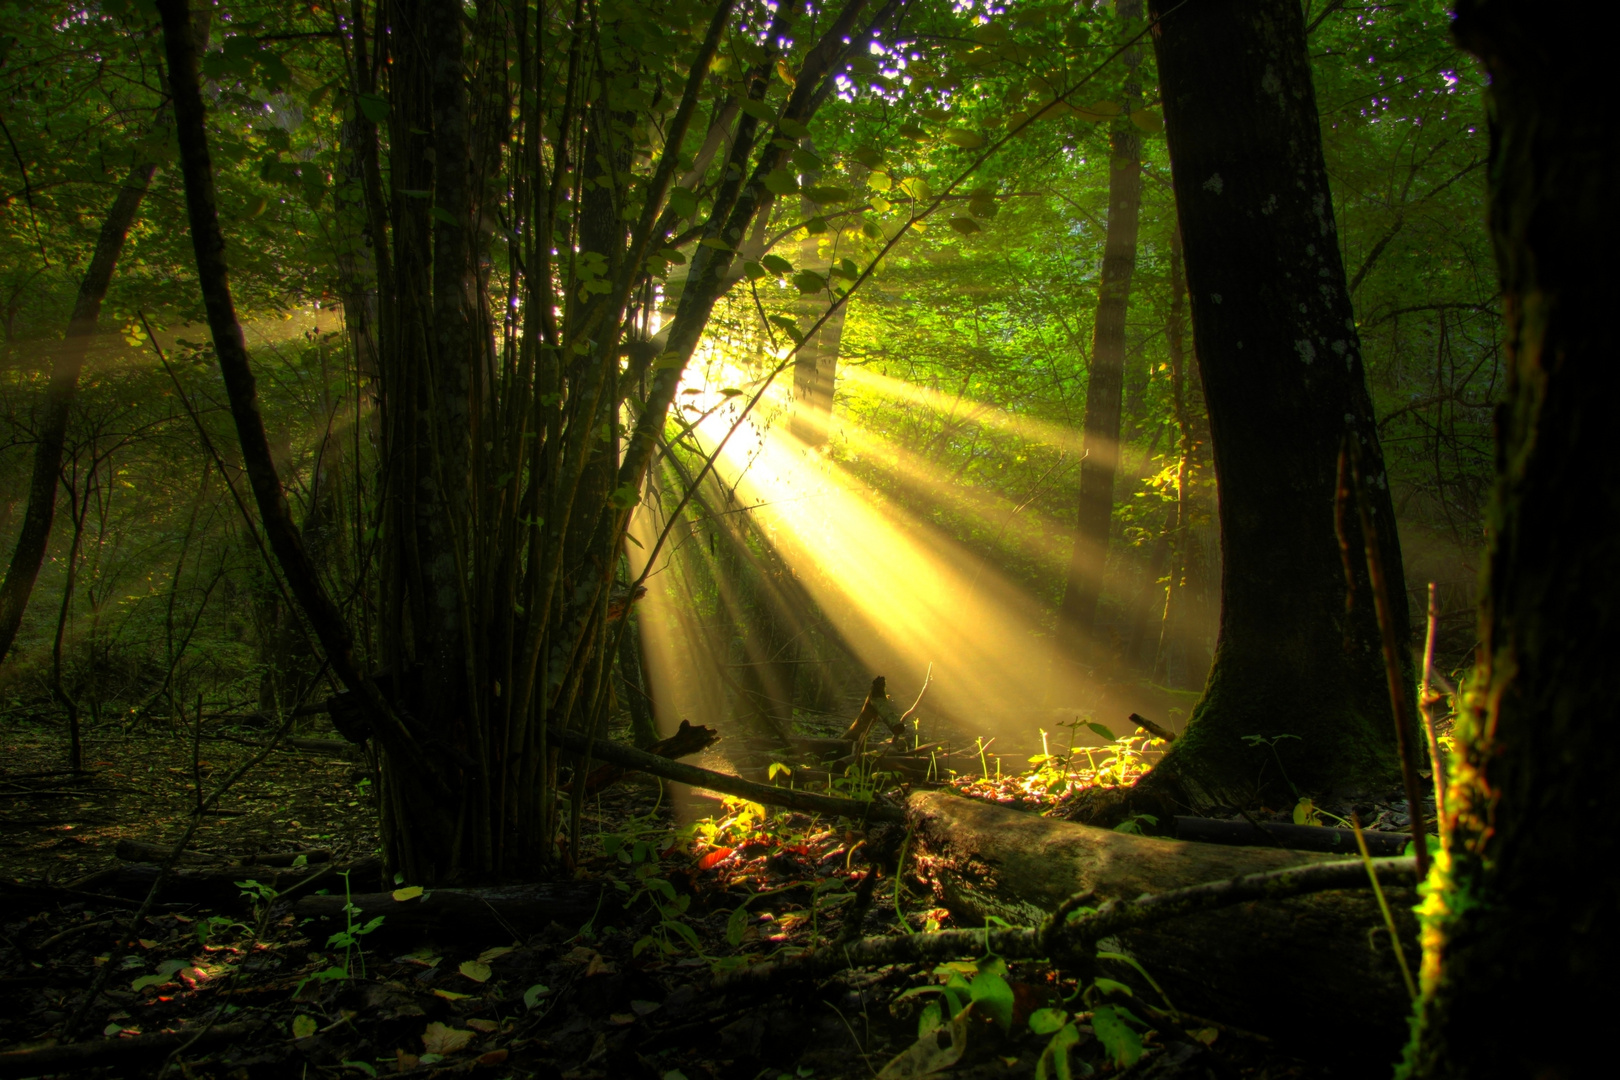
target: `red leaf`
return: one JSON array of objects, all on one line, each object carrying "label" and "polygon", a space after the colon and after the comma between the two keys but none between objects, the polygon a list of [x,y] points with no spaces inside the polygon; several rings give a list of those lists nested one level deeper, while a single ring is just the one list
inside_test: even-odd
[{"label": "red leaf", "polygon": [[716,849],[702,857],[696,866],[699,872],[707,871],[731,855],[735,849],[731,847],[725,847]]}]

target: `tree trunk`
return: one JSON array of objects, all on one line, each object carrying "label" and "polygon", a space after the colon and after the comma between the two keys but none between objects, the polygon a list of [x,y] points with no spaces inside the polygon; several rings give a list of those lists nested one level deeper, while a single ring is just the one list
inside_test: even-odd
[{"label": "tree trunk", "polygon": [[1619,137],[1612,112],[1592,108],[1609,79],[1601,34],[1571,34],[1542,8],[1521,2],[1474,0],[1458,4],[1455,28],[1460,43],[1483,60],[1490,76],[1490,217],[1507,320],[1507,399],[1497,412],[1497,477],[1480,611],[1478,660],[1457,727],[1459,756],[1447,798],[1445,854],[1437,860],[1425,909],[1423,996],[1407,1075],[1426,1079],[1481,1076],[1570,1077],[1591,1075],[1588,1040],[1551,1038],[1537,1024],[1501,1023],[1500,997],[1510,986],[1553,986],[1562,1001],[1612,1002],[1620,939],[1614,916],[1620,892],[1620,842],[1614,830],[1576,825],[1596,820],[1620,760],[1612,644],[1620,630],[1620,491],[1612,477],[1613,440],[1606,394],[1618,345],[1611,310],[1617,284],[1612,194],[1620,180]]},{"label": "tree trunk", "polygon": [[157,166],[145,162],[132,168],[116,195],[101,228],[93,254],[82,280],[65,339],[57,348],[43,409],[25,516],[0,593],[0,662],[4,661],[16,637],[48,545],[69,412],[84,359],[97,328],[99,313],[130,229]]},{"label": "tree trunk", "polygon": [[[1286,804],[1294,794],[1345,785],[1387,785],[1397,776],[1395,733],[1374,611],[1362,560],[1342,558],[1335,530],[1336,465],[1346,436],[1359,440],[1403,659],[1409,628],[1400,550],[1338,244],[1300,9],[1295,0],[1208,0],[1176,9],[1156,0],[1153,12],[1165,16],[1156,40],[1198,362],[1210,417],[1223,555],[1220,630],[1213,669],[1188,731],[1146,783],[1180,801]],[[1346,614],[1346,566],[1354,572],[1353,608]],[[1360,532],[1351,521],[1348,551],[1361,552]]]},{"label": "tree trunk", "polygon": [[[839,352],[847,304],[834,310],[807,339],[793,358],[794,405],[790,432],[807,446],[820,447],[828,442]],[[799,269],[818,268],[820,242],[817,234],[810,234],[799,246]],[[807,330],[823,315],[823,294],[816,294],[800,316],[800,326]],[[818,214],[820,207],[806,198],[801,200],[801,210],[806,220]],[[804,174],[805,186],[813,186],[821,177],[819,169]],[[813,146],[807,138],[803,143],[804,148],[814,154]]]},{"label": "tree trunk", "polygon": [[1167,326],[1167,339],[1171,368],[1173,409],[1178,432],[1177,498],[1174,514],[1173,554],[1162,614],[1159,638],[1150,670],[1153,681],[1170,684],[1173,653],[1185,652],[1184,633],[1186,600],[1185,579],[1188,570],[1191,533],[1191,486],[1193,479],[1195,439],[1187,391],[1187,369],[1184,338],[1185,286],[1182,237],[1178,226],[1172,234],[1170,249],[1170,308]]},{"label": "tree trunk", "polygon": [[[1139,132],[1128,114],[1141,103],[1137,72],[1142,50],[1134,46],[1126,50],[1125,115],[1114,121],[1110,139],[1109,210],[1095,321],[1092,361],[1087,388],[1077,521],[1064,595],[1058,615],[1058,640],[1065,655],[1074,660],[1098,662],[1096,611],[1104,580],[1110,536],[1115,479],[1120,458],[1121,415],[1126,347],[1126,320],[1131,282],[1135,266],[1141,192],[1141,148]],[[1128,26],[1141,17],[1141,0],[1120,0],[1118,16]]]},{"label": "tree trunk", "polygon": [[[1248,904],[1173,921],[1121,935],[1120,943],[1163,988],[1174,1007],[1321,1050],[1321,1033],[1341,1027],[1347,1004],[1354,1003],[1355,1032],[1340,1043],[1346,1055],[1385,1067],[1396,1058],[1407,1027],[1408,1000],[1375,896],[1365,890],[1328,892],[1272,903]],[[1015,925],[1038,926],[1065,900],[1084,889],[1096,892],[1094,904],[1288,867],[1343,859],[1339,856],[1278,849],[1171,841],[1127,834],[1025,814],[943,792],[921,792],[906,801],[918,866],[961,926],[977,927],[992,915]],[[1402,888],[1385,890],[1400,933],[1415,964],[1416,923],[1410,913],[1416,892]]]}]

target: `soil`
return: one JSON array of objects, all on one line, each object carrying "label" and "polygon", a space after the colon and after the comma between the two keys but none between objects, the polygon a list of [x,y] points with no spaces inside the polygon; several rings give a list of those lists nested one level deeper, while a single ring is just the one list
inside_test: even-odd
[{"label": "soil", "polygon": [[[356,936],[348,948],[298,924],[286,907],[252,901],[214,909],[166,895],[125,947],[129,918],[143,896],[96,894],[93,876],[116,866],[119,840],[173,846],[195,806],[197,773],[210,788],[255,752],[265,732],[222,728],[201,743],[195,770],[191,739],[162,731],[86,739],[86,774],[61,772],[65,739],[57,728],[15,727],[0,739],[0,1076],[35,1075],[3,1052],[52,1047],[101,966],[117,966],[80,1037],[108,1044],[113,1063],[71,1075],[249,1078],[374,1075],[767,1080],[914,1075],[885,1066],[918,1040],[919,1020],[945,977],[925,967],[901,965],[743,995],[712,990],[712,969],[838,938],[855,919],[862,935],[951,925],[922,883],[880,875],[870,908],[859,911],[866,852],[895,842],[848,831],[844,824],[685,797],[680,822],[671,795],[634,777],[605,791],[586,814],[575,880],[614,888],[625,910],[496,940],[458,940],[452,926],[435,941]],[[223,867],[253,856],[324,852],[343,865],[377,854],[371,768],[362,754],[276,750],[226,794],[190,845]],[[1336,1075],[1328,1048],[1317,1062],[1289,1057],[1267,1040],[1202,1020],[1139,1028],[1145,1053],[1128,1068],[1111,1063],[1085,1002],[1072,1000],[1074,1074],[1148,1078],[1327,1077]],[[1014,964],[1005,977],[1016,998],[1010,1027],[972,1018],[961,1059],[940,1076],[1033,1078],[1050,1037],[1031,1033],[1028,1015],[1076,994],[1075,982],[1044,964]],[[246,1021],[258,1027],[231,1037],[142,1054],[142,1035],[197,1032]]]}]

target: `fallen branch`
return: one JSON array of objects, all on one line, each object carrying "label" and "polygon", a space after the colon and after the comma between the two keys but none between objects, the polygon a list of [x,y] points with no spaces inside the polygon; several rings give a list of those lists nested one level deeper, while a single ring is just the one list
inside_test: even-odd
[{"label": "fallen branch", "polygon": [[667,759],[621,743],[592,739],[579,731],[548,725],[549,736],[557,746],[576,752],[588,752],[595,759],[693,786],[736,796],[763,804],[780,806],[805,812],[840,816],[866,822],[904,822],[904,810],[887,802],[860,800],[788,789],[760,783]]},{"label": "fallen branch", "polygon": [[[715,729],[701,725],[695,727],[683,718],[676,733],[645,748],[646,752],[669,760],[673,760],[701,752],[719,739],[719,734]],[[606,764],[595,769],[587,775],[585,782],[585,794],[589,796],[617,782],[628,770],[624,767],[613,764]],[[572,793],[572,782],[560,789],[564,794]]]},{"label": "fallen branch", "polygon": [[[1353,830],[1341,828],[1266,822],[1260,823],[1177,816],[1175,820],[1175,835],[1178,840],[1245,846],[1281,846],[1289,849],[1354,855],[1358,851]],[[1405,833],[1369,832],[1364,834],[1371,853],[1378,856],[1400,856],[1410,839]]]},{"label": "fallen branch", "polygon": [[[943,930],[929,933],[868,938],[850,944],[825,947],[777,961],[769,961],[721,974],[713,982],[718,990],[762,987],[783,978],[820,978],[848,968],[905,963],[931,963],[989,953],[1008,959],[1090,959],[1091,947],[1104,938],[1192,914],[1257,901],[1271,901],[1325,891],[1367,888],[1370,882],[1366,863],[1353,860],[1309,865],[1212,882],[1130,900],[1107,900],[1094,913],[1064,921],[1062,907],[1042,927],[971,930]],[[1382,882],[1411,885],[1417,880],[1413,857],[1372,860],[1372,866]]]},{"label": "fallen branch", "polygon": [[165,1056],[183,1047],[201,1048],[236,1042],[263,1028],[261,1021],[245,1021],[215,1026],[201,1033],[183,1029],[174,1031],[0,1053],[0,1078],[36,1076],[73,1073],[93,1068],[126,1067]]}]

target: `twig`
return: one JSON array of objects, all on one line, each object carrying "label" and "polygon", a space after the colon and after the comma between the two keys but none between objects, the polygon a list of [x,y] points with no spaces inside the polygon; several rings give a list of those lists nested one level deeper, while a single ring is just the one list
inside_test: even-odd
[{"label": "twig", "polygon": [[1414,726],[1410,717],[1397,645],[1388,585],[1371,505],[1361,469],[1360,442],[1356,432],[1346,431],[1340,462],[1347,458],[1362,535],[1364,551],[1379,630],[1387,682],[1396,730],[1396,738],[1410,825],[1419,874],[1425,877],[1430,867],[1423,813],[1418,795],[1418,777],[1408,736]]},{"label": "twig", "polygon": [[1161,739],[1167,743],[1173,743],[1177,737],[1175,733],[1147,719],[1136,713],[1131,713],[1128,718],[1132,722],[1155,737]]},{"label": "twig", "polygon": [[[1371,879],[1411,885],[1417,879],[1415,863],[1411,857],[1359,861],[1353,860],[1323,863],[1238,877],[1128,900],[1108,900],[1094,913],[1053,927],[957,930],[944,930],[923,934],[869,938],[843,946],[821,948],[779,961],[769,961],[716,976],[714,988],[727,990],[762,986],[783,978],[821,978],[847,968],[934,962],[992,952],[1007,959],[1088,957],[1090,947],[1103,938],[1188,915],[1259,900],[1276,900],[1328,890],[1363,888]],[[1065,903],[1071,911],[1090,898],[1082,895]]]},{"label": "twig", "polygon": [[915,715],[931,682],[933,664],[930,661],[925,675],[925,679],[913,704],[900,718],[899,722],[902,726]]},{"label": "twig", "polygon": [[105,1040],[91,1043],[50,1046],[37,1049],[0,1053],[0,1077],[22,1077],[70,1073],[117,1064],[127,1066],[143,1058],[201,1042],[212,1044],[239,1040],[261,1029],[262,1021],[250,1020],[214,1027],[195,1035],[187,1030],[146,1034],[124,1039]]},{"label": "twig", "polygon": [[1374,870],[1374,863],[1369,854],[1357,814],[1352,813],[1351,819],[1363,863],[1390,936],[1393,949],[1407,989],[1411,998],[1416,1001],[1418,993],[1404,954],[1393,917]]},{"label": "twig", "polygon": [[1432,708],[1434,701],[1431,684],[1439,614],[1435,582],[1430,581],[1428,585],[1427,625],[1421,686],[1419,694],[1419,709],[1424,723],[1431,763],[1437,815],[1444,830],[1446,799],[1446,775],[1443,757],[1438,742]]},{"label": "twig", "polygon": [[547,724],[549,736],[560,747],[576,752],[589,752],[594,759],[698,787],[734,795],[759,803],[782,806],[808,812],[835,815],[862,821],[899,823],[905,821],[903,809],[886,802],[860,800],[778,787],[749,781],[738,777],[667,759],[621,743],[591,738],[580,731]]}]

